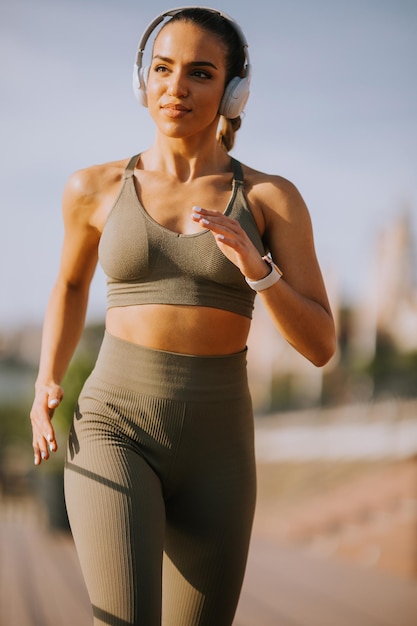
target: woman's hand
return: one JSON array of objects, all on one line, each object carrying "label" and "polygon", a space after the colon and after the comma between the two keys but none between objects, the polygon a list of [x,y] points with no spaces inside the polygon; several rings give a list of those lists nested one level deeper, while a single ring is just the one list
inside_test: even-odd
[{"label": "woman's hand", "polygon": [[219,212],[205,209],[195,206],[192,208],[192,220],[196,222],[213,233],[218,247],[227,258],[238,267],[244,276],[252,280],[260,280],[269,274],[270,268],[262,258],[259,252],[251,241],[246,233],[237,221]]},{"label": "woman's hand", "polygon": [[55,452],[58,448],[53,427],[51,421],[55,410],[59,405],[63,398],[63,389],[58,385],[53,384],[37,388],[34,400],[30,414],[33,436],[34,464],[39,466],[43,460],[47,460],[50,456],[49,452]]}]

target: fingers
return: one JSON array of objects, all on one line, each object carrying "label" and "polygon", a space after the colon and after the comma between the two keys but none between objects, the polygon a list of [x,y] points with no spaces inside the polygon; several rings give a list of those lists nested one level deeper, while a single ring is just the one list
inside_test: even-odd
[{"label": "fingers", "polygon": [[[258,257],[259,255],[245,232],[237,221],[219,212],[203,209],[194,205],[192,212],[192,220],[199,223],[205,228],[211,231],[221,250],[225,252],[225,246],[234,250],[239,256],[246,257],[249,253],[254,252]],[[229,259],[240,267],[241,263],[233,259]]]},{"label": "fingers", "polygon": [[42,460],[46,460],[50,457],[47,449],[46,441],[42,441],[42,439],[33,442],[34,458],[34,462],[35,466],[40,465]]},{"label": "fingers", "polygon": [[51,422],[55,409],[58,407],[63,396],[62,390],[59,388],[53,392],[40,392],[36,397],[30,414],[30,418],[32,423],[33,438],[34,462],[35,465],[40,465],[42,461],[46,460],[50,458],[50,453],[56,452],[58,447],[53,426]]},{"label": "fingers", "polygon": [[39,466],[41,462],[50,458],[50,453],[53,453],[57,451],[58,447],[54,434],[51,435],[43,436],[42,435],[34,436],[33,442],[34,458],[34,464]]},{"label": "fingers", "polygon": [[242,229],[239,223],[235,220],[219,212],[211,211],[195,206],[192,210],[192,220],[199,223],[204,227],[212,231],[217,240],[224,242],[237,243],[239,238],[245,238],[246,233]]},{"label": "fingers", "polygon": [[227,258],[236,265],[244,276],[254,276],[261,275],[265,268],[265,263],[260,253],[238,221],[217,211],[213,211],[194,206],[192,209],[192,220],[199,223],[203,226],[211,231],[216,241],[218,247]]},{"label": "fingers", "polygon": [[48,401],[48,407],[52,409],[56,409],[60,402],[58,398],[50,398]]},{"label": "fingers", "polygon": [[34,432],[33,440],[34,460],[34,464],[38,465],[44,460],[48,460],[50,457],[50,453],[53,453],[57,451],[58,447],[52,427],[50,427],[50,432],[46,436]]}]

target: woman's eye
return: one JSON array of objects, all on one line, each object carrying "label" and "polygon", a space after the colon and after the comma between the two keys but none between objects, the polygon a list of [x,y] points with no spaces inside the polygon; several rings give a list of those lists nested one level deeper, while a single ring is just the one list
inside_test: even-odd
[{"label": "woman's eye", "polygon": [[211,75],[207,72],[203,70],[194,70],[192,74],[194,76],[199,77],[197,78],[210,79],[211,77]]}]

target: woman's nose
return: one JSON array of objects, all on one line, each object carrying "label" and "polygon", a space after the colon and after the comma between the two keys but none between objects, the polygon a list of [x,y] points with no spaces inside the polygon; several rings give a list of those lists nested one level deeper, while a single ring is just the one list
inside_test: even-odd
[{"label": "woman's nose", "polygon": [[187,89],[184,77],[180,72],[173,72],[170,77],[168,87],[168,91],[169,95],[180,97],[183,97],[187,95]]}]

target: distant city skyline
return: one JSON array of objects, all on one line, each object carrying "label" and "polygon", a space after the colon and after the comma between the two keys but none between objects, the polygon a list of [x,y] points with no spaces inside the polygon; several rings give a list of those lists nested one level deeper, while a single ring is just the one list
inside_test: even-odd
[{"label": "distant city skyline", "polygon": [[[380,229],[388,227],[398,213],[408,209],[415,235],[417,228],[417,82],[414,77],[417,54],[417,5],[414,1],[360,0],[334,2],[298,0],[271,4],[264,0],[252,5],[228,0],[213,5],[236,18],[246,35],[253,69],[252,91],[233,155],[248,165],[290,178],[299,188],[311,212],[318,256],[326,278],[345,301],[356,301],[364,291]],[[23,323],[40,323],[58,267],[62,235],[60,200],[66,179],[76,169],[98,162],[127,157],[146,148],[152,142],[154,131],[148,112],[135,102],[130,85],[134,55],[141,32],[157,13],[171,8],[171,2],[154,1],[151,6],[128,0],[115,3],[108,0],[6,0],[0,7],[0,44],[5,71],[1,75],[2,113],[0,120],[3,147],[1,169],[3,227],[0,231],[0,329]],[[103,319],[105,310],[105,283],[100,268],[91,289],[89,319]]]}]

